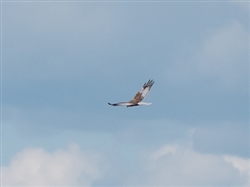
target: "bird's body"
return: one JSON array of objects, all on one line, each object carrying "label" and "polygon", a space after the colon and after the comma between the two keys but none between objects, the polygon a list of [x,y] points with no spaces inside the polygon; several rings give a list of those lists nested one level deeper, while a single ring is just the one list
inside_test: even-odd
[{"label": "bird's body", "polygon": [[138,106],[146,105],[150,105],[153,103],[149,103],[143,102],[142,101],[146,96],[150,90],[154,83],[154,81],[153,80],[149,80],[148,82],[143,85],[142,89],[138,92],[137,93],[134,97],[133,99],[128,102],[124,102],[114,103],[115,104],[108,103],[109,105],[116,106],[125,106],[129,107]]}]

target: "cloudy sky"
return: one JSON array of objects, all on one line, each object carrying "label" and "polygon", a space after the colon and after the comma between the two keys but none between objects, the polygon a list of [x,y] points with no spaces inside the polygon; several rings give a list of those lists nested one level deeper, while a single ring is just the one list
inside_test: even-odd
[{"label": "cloudy sky", "polygon": [[[16,1],[6,0],[1,3],[2,15],[2,146],[2,185],[7,186],[193,186],[248,186],[250,181],[249,128],[249,73],[250,30],[249,3],[222,1],[218,2],[186,1],[179,2],[105,1],[94,2],[30,1]],[[154,103],[150,106],[128,108],[108,106],[107,102],[129,101],[148,79],[154,79],[155,83],[145,101]]]}]

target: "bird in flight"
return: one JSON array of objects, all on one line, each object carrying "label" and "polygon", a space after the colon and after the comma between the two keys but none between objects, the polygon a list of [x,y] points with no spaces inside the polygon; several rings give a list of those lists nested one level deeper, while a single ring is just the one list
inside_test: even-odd
[{"label": "bird in flight", "polygon": [[129,107],[138,106],[146,105],[150,105],[153,103],[149,103],[143,102],[142,101],[146,96],[155,82],[153,80],[149,80],[148,82],[143,85],[142,89],[138,92],[137,93],[134,97],[133,99],[128,102],[124,102],[114,103],[113,104],[109,103],[107,104],[114,106],[125,106]]}]

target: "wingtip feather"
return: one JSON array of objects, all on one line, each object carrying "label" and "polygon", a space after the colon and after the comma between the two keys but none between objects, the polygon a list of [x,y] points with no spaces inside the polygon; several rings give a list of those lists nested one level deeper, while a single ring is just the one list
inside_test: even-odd
[{"label": "wingtip feather", "polygon": [[154,86],[152,85],[156,82],[152,79],[149,79],[147,83],[146,81],[143,86],[143,88],[149,87]]}]

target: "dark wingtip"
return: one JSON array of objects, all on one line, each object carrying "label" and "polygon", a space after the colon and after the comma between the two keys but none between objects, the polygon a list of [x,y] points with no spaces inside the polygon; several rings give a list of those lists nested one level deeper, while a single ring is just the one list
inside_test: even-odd
[{"label": "dark wingtip", "polygon": [[153,79],[149,79],[149,81],[145,83],[144,84],[143,86],[144,88],[148,86],[153,86],[154,82],[155,83]]},{"label": "dark wingtip", "polygon": [[107,103],[112,106],[117,106],[115,104]]},{"label": "dark wingtip", "polygon": [[152,79],[148,81],[151,83],[149,84],[153,84],[152,85],[156,82]]}]

